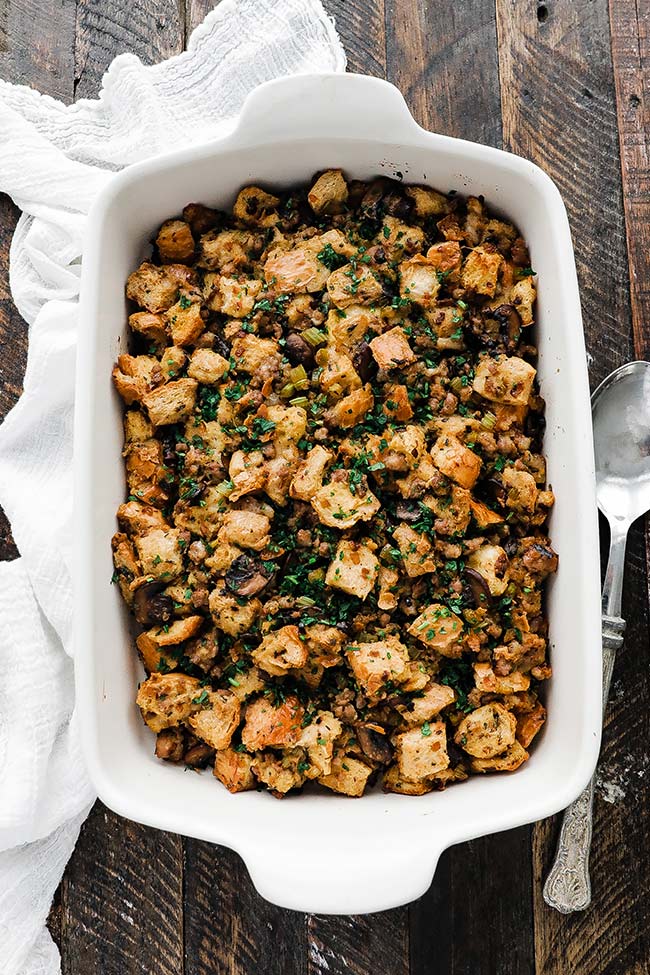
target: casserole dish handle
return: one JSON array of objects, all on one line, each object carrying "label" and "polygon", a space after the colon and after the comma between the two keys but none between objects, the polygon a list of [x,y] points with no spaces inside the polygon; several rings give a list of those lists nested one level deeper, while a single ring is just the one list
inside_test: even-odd
[{"label": "casserole dish handle", "polygon": [[393,85],[383,80],[363,75],[330,73],[286,77],[267,82],[254,89],[246,98],[230,143],[242,146],[268,144],[288,138],[294,140],[332,137],[374,141],[390,133],[391,140],[409,141],[415,134],[422,131],[413,118],[400,91]]},{"label": "casserole dish handle", "polygon": [[284,846],[241,851],[255,887],[264,898],[280,906],[309,913],[336,914],[363,914],[391,909],[414,901],[425,893],[431,884],[442,849],[432,850],[430,836],[424,840],[415,833],[408,841],[382,832],[380,836],[373,837],[366,834],[335,845],[322,842],[317,829],[309,839],[296,842],[291,855]]}]

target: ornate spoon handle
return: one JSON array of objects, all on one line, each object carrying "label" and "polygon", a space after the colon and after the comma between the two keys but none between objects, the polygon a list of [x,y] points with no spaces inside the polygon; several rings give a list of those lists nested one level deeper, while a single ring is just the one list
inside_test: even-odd
[{"label": "ornate spoon handle", "polygon": [[[565,914],[586,909],[591,902],[591,888],[589,874],[589,857],[592,834],[592,819],[595,773],[588,785],[573,803],[568,807],[563,816],[556,857],[543,889],[544,899],[548,905]],[[603,713],[607,702],[616,653],[622,645],[625,622],[622,618],[604,615],[602,622],[603,644]]]}]

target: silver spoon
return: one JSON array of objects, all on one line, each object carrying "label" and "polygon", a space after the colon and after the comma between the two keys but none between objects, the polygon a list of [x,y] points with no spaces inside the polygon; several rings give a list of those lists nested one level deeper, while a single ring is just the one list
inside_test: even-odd
[{"label": "silver spoon", "polygon": [[[599,508],[609,522],[611,534],[609,556],[602,596],[603,672],[603,711],[606,705],[616,652],[622,646],[625,621],[620,617],[627,536],[631,524],[650,509],[650,362],[638,361],[622,366],[609,375],[593,393],[592,403],[597,499]],[[546,903],[565,914],[586,909],[592,901],[589,868],[595,774],[586,788],[564,813],[555,860],[542,891]]]}]

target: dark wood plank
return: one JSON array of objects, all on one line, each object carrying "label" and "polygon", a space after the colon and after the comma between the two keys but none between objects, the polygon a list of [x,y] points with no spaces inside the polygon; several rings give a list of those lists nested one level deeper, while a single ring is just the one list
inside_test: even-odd
[{"label": "dark wood plank", "polygon": [[0,5],[0,77],[5,80],[34,87],[41,91],[68,102],[72,101],[72,88],[71,81],[73,69],[75,0],[1,0]]},{"label": "dark wood plank", "polygon": [[81,836],[67,869],[62,898],[63,939],[62,950],[62,970],[65,975],[142,975],[183,975],[183,955],[182,880],[183,876],[182,844],[178,836],[145,828],[116,816],[98,802],[82,829]]},{"label": "dark wood plank", "polygon": [[404,921],[404,911],[393,910],[372,915],[337,917],[313,915],[308,916],[308,971],[309,975],[397,975],[409,975],[408,929]]},{"label": "dark wood plank", "polygon": [[[633,354],[627,267],[607,3],[603,0],[564,0],[538,4],[535,17],[530,6],[497,0],[505,145],[535,160],[554,177],[563,194],[573,229],[588,349],[593,359],[590,372],[593,385]],[[649,692],[647,669],[634,648],[647,645],[648,629],[643,542],[639,530],[630,539],[624,611],[629,623],[626,651],[618,659],[603,748],[601,782],[596,798],[592,862],[593,904],[587,913],[563,917],[543,904],[542,885],[553,856],[557,834],[557,821],[540,824],[534,832],[534,886],[536,963],[538,975],[627,975],[650,970],[647,935],[648,876],[642,865],[647,862],[650,815],[642,795],[647,756]]]},{"label": "dark wood plank", "polygon": [[134,53],[146,64],[157,63],[183,50],[185,35],[185,9],[182,0],[100,0],[78,0],[75,54],[75,98],[95,96],[104,73],[115,56],[126,51]]},{"label": "dark wood plank", "polygon": [[205,18],[209,12],[217,6],[220,0],[185,0],[185,5],[186,11],[185,15],[186,37],[186,43],[191,33]]},{"label": "dark wood plank", "polygon": [[305,915],[279,909],[263,900],[255,891],[241,859],[231,851],[193,840],[185,840],[185,971],[190,975],[248,975],[258,971],[268,975],[306,975],[307,944]]},{"label": "dark wood plank", "polygon": [[494,6],[481,0],[466,0],[462,3],[426,4],[416,0],[385,0],[388,62],[388,76],[402,91],[417,121],[431,130],[494,145],[501,145],[501,116],[499,95]]},{"label": "dark wood plank", "polygon": [[631,304],[635,350],[638,357],[650,358],[650,102],[648,94],[650,79],[650,5],[647,0],[610,0],[610,11],[612,54],[616,89],[620,154],[623,181],[628,253],[630,269]]},{"label": "dark wood plank", "polygon": [[324,5],[328,13],[335,18],[337,31],[344,45],[348,60],[347,71],[366,74],[384,78],[386,74],[386,0],[325,0]]},{"label": "dark wood plank", "polygon": [[[526,828],[456,847],[443,854],[430,892],[410,909],[411,973],[425,975],[439,971],[455,975],[472,971],[472,975],[490,975],[494,972],[523,975],[533,972],[530,830]],[[427,6],[414,0],[387,0],[388,77],[401,88],[417,120],[429,129],[499,146],[501,142],[501,115],[494,6],[475,0],[461,4]],[[467,80],[471,64],[471,85]]]}]

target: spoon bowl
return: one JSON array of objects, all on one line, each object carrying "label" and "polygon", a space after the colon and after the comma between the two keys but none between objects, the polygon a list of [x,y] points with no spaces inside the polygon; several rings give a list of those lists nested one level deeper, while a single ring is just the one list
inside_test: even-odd
[{"label": "spoon bowl", "polygon": [[627,526],[650,509],[650,362],[637,361],[625,365],[611,373],[593,393],[592,404],[597,498],[599,508],[610,521],[624,522]]}]

